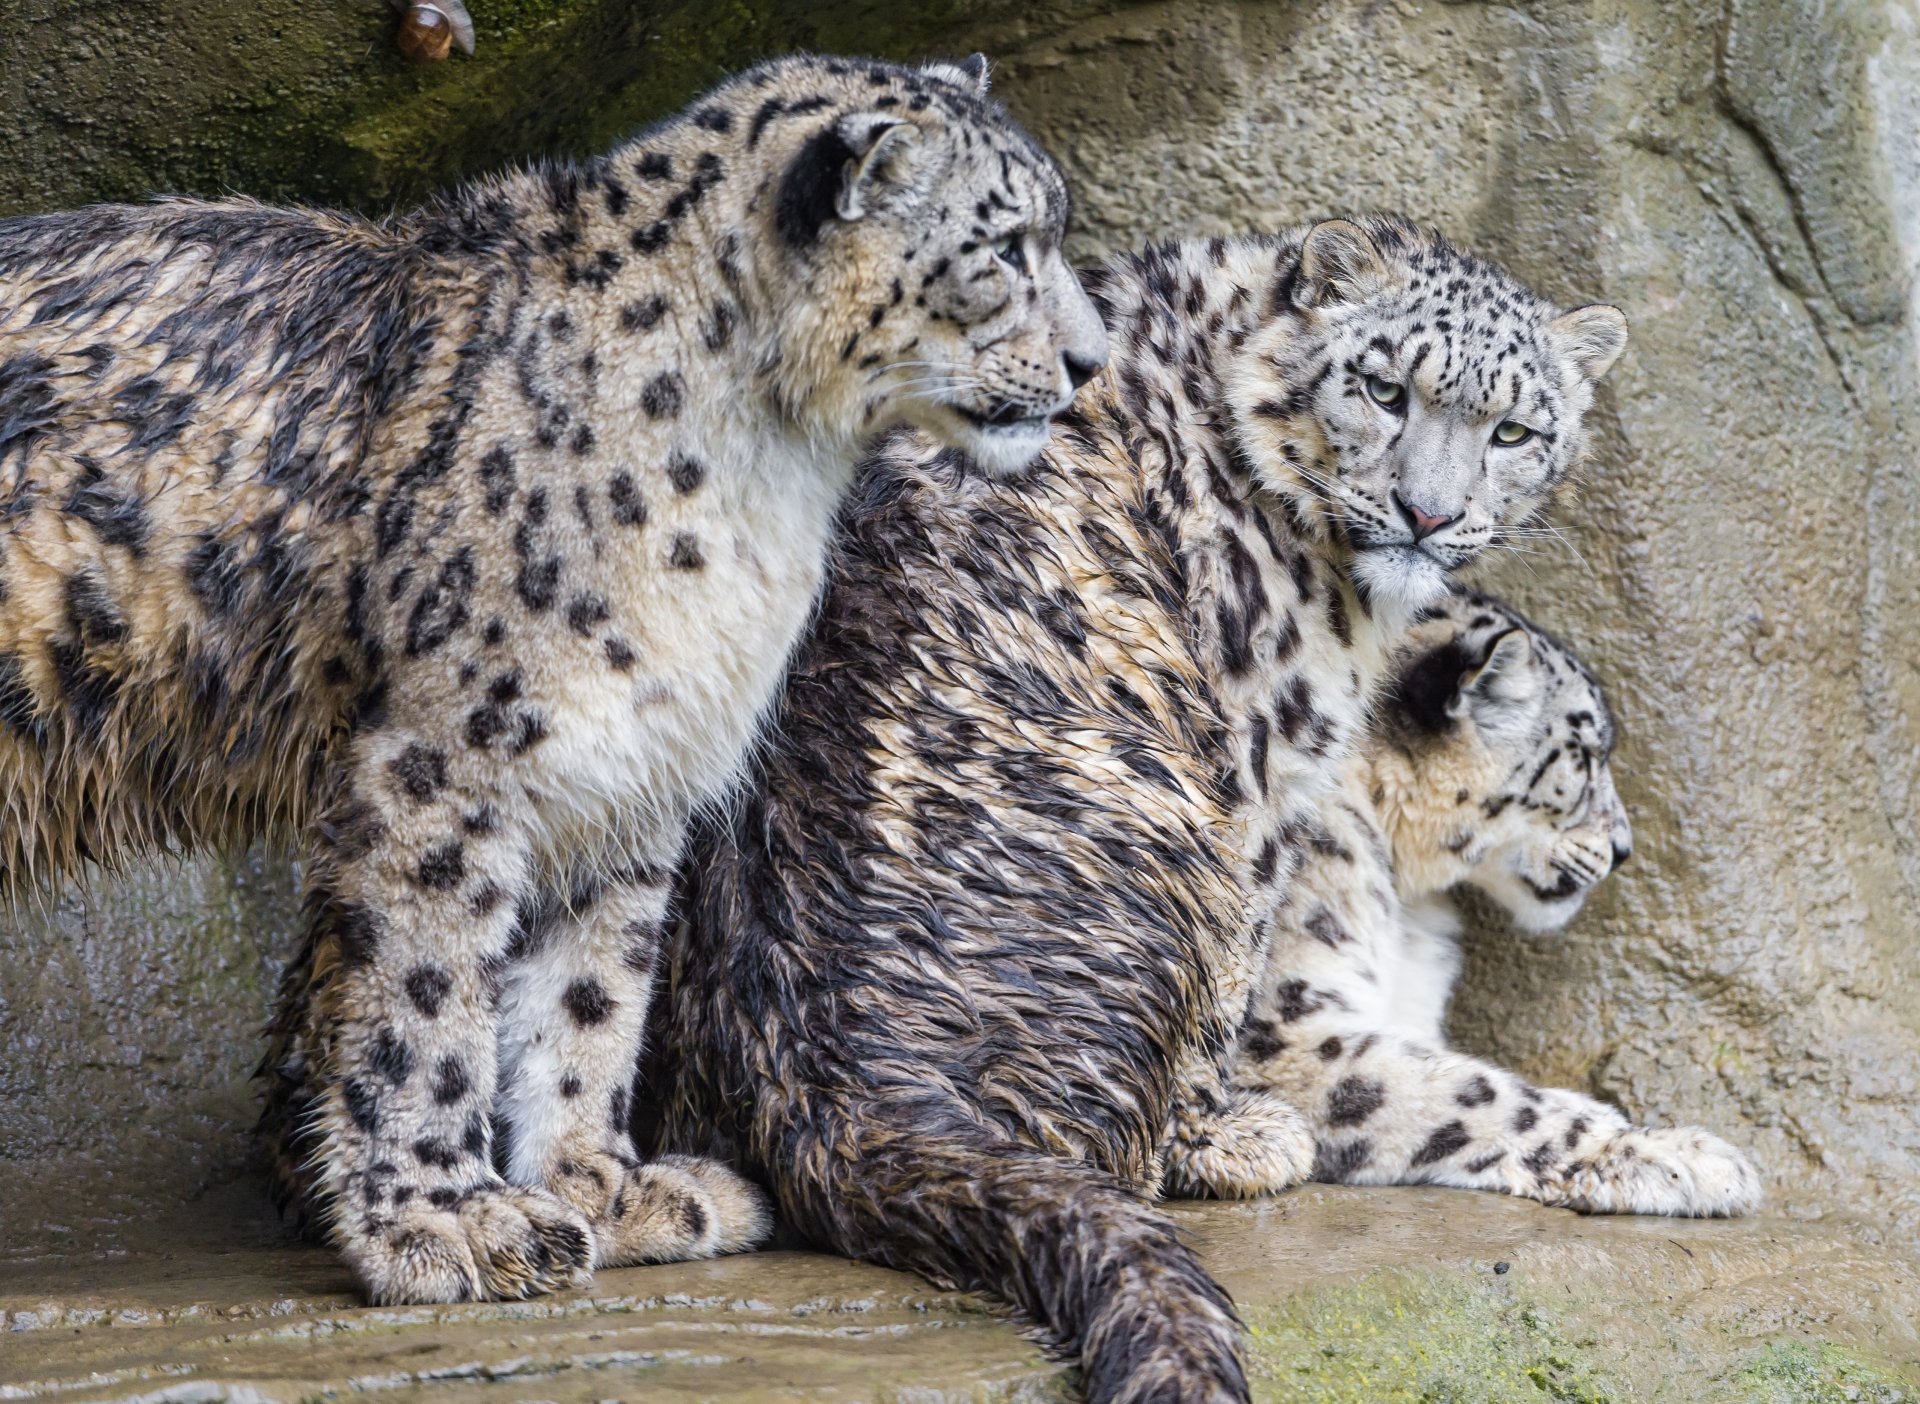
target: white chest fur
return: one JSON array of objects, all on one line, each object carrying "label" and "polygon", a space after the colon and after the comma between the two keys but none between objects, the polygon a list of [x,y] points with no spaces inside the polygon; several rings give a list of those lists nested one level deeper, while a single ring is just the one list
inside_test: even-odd
[{"label": "white chest fur", "polygon": [[669,842],[692,808],[720,797],[739,775],[820,592],[834,514],[851,476],[852,456],[845,445],[827,447],[785,435],[759,434],[716,414],[697,440],[706,475],[697,491],[654,496],[641,538],[607,570],[613,624],[635,657],[625,671],[589,665],[563,684],[565,696],[532,774],[551,847],[571,848],[602,835],[626,844]]}]

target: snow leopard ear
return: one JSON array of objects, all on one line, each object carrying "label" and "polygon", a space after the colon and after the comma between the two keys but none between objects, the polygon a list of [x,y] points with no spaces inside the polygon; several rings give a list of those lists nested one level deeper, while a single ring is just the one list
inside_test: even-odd
[{"label": "snow leopard ear", "polygon": [[920,135],[912,124],[882,112],[855,112],[840,119],[835,128],[848,152],[834,209],[841,219],[851,221],[862,218],[869,210],[895,196],[912,191],[915,153]]},{"label": "snow leopard ear", "polygon": [[934,77],[971,91],[978,97],[986,97],[989,90],[989,60],[985,54],[977,52],[958,62],[937,61],[924,65],[923,71]]},{"label": "snow leopard ear", "polygon": [[1450,715],[1461,716],[1471,709],[1511,707],[1531,700],[1537,691],[1538,681],[1531,664],[1533,657],[1532,641],[1526,630],[1515,627],[1494,638],[1484,661],[1461,674],[1457,693],[1448,710]]},{"label": "snow leopard ear", "polygon": [[1625,348],[1628,337],[1627,319],[1619,308],[1605,304],[1591,304],[1564,313],[1549,323],[1548,332],[1556,349],[1588,381],[1596,381],[1605,375]]},{"label": "snow leopard ear", "polygon": [[1350,221],[1337,219],[1316,224],[1307,234],[1301,248],[1296,300],[1302,307],[1319,307],[1341,302],[1359,302],[1376,292],[1385,281],[1387,265],[1371,237],[1360,226]]}]

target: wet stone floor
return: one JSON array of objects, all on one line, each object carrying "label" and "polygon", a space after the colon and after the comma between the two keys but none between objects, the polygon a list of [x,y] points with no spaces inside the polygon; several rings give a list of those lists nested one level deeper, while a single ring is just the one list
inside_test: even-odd
[{"label": "wet stone floor", "polygon": [[[893,1272],[805,1251],[775,1251],[710,1262],[600,1272],[590,1291],[524,1303],[400,1309],[364,1308],[328,1252],[289,1241],[253,1183],[242,1181],[140,1222],[82,1230],[50,1221],[7,1241],[0,1263],[0,1400],[308,1401],[355,1397],[434,1401],[738,1400],[899,1401],[1073,1399],[1072,1378],[988,1303]],[[1583,1218],[1520,1201],[1448,1190],[1306,1188],[1261,1204],[1175,1206],[1179,1222],[1232,1292],[1248,1323],[1256,1398],[1273,1401],[1788,1401],[1920,1404],[1920,1280],[1913,1262],[1866,1225],[1765,1219],[1736,1223]]]}]

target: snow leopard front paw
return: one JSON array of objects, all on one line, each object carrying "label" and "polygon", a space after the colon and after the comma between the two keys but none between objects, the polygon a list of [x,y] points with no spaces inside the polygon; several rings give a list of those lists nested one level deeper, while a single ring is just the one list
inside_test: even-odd
[{"label": "snow leopard front paw", "polygon": [[1265,1089],[1237,1088],[1223,1111],[1180,1118],[1168,1143],[1161,1193],[1168,1198],[1250,1198],[1286,1189],[1307,1179],[1314,1163],[1315,1140],[1311,1123],[1289,1103]]},{"label": "snow leopard front paw", "polygon": [[1562,1204],[1586,1213],[1628,1213],[1699,1217],[1735,1217],[1756,1212],[1764,1198],[1758,1174],[1746,1156],[1727,1142],[1696,1126],[1664,1129],[1626,1129],[1599,1143],[1582,1161],[1567,1167]]},{"label": "snow leopard front paw", "polygon": [[335,1230],[342,1254],[375,1305],[517,1299],[588,1284],[595,1239],[586,1219],[564,1202],[541,1191],[502,1184],[472,1189],[442,1204],[426,1197],[411,1197],[390,1211],[371,1212]]},{"label": "snow leopard front paw", "polygon": [[771,1211],[761,1190],[719,1162],[685,1155],[666,1155],[644,1163],[609,1154],[593,1154],[559,1162],[549,1180],[555,1190],[584,1210],[593,1221],[596,1249],[595,1265],[609,1267],[692,1260],[748,1250],[761,1244],[771,1231]]}]

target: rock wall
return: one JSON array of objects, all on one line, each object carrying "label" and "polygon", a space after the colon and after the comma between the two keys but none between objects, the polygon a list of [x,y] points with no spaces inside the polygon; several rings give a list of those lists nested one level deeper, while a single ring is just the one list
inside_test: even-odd
[{"label": "rock wall", "polygon": [[[19,0],[0,25],[0,210],[30,210],[161,187],[386,206],[440,181],[528,151],[586,151],[755,56],[801,46],[910,56],[988,50],[1000,93],[1069,166],[1079,198],[1077,252],[1088,257],[1150,237],[1264,227],[1354,207],[1391,206],[1434,221],[1559,299],[1615,301],[1633,320],[1633,344],[1602,399],[1597,459],[1559,517],[1565,538],[1495,562],[1483,578],[1578,643],[1611,684],[1624,727],[1617,763],[1638,830],[1637,857],[1564,938],[1540,944],[1490,929],[1475,944],[1454,1019],[1463,1042],[1553,1082],[1591,1088],[1649,1119],[1702,1121],[1753,1147],[1788,1212],[1846,1211],[1912,1231],[1920,1220],[1920,499],[1914,468],[1920,381],[1920,5],[1916,0],[1547,0],[1510,4],[1386,0],[928,5],[626,4],[616,0],[473,0],[482,54],[419,72],[398,64],[381,0],[126,0],[111,7]],[[134,877],[12,917],[0,931],[0,1207],[0,1245],[23,1241],[49,1187],[99,1183],[103,1219],[130,1195],[171,1203],[242,1166],[252,1037],[293,910],[285,864],[258,859]]]}]

